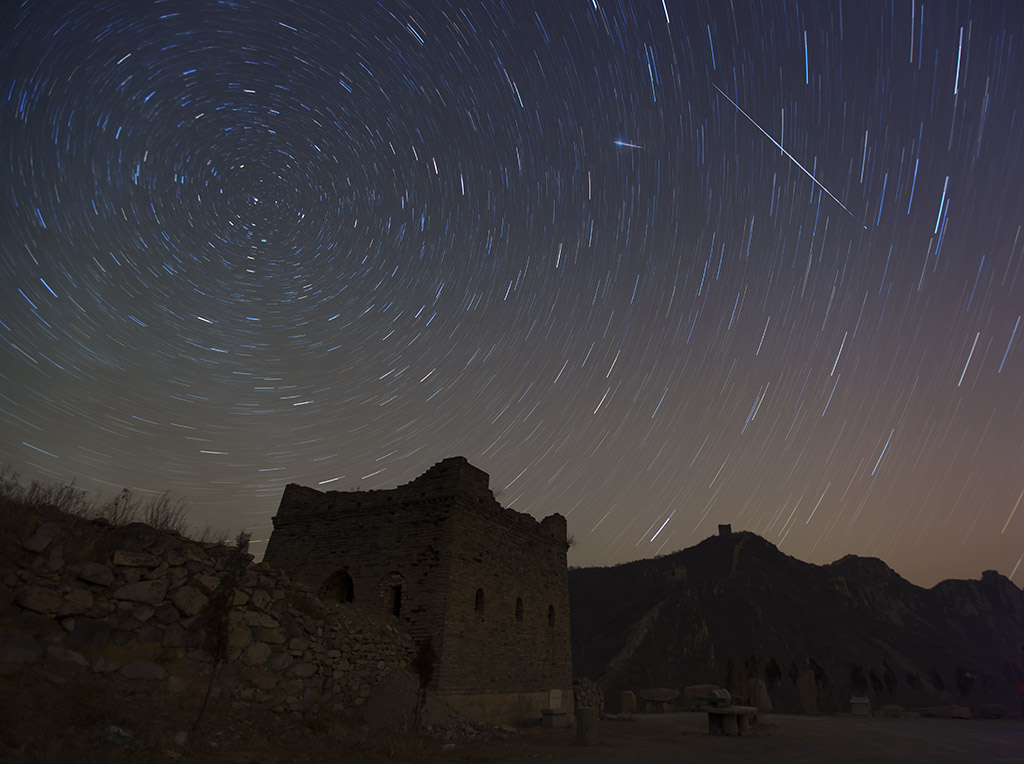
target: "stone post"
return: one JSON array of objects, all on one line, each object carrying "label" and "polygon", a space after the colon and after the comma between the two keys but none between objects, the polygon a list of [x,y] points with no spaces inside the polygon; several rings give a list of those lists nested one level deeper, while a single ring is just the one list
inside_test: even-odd
[{"label": "stone post", "polygon": [[577,744],[583,746],[589,746],[597,744],[598,740],[598,725],[599,715],[597,707],[581,707],[576,708],[577,734]]},{"label": "stone post", "polygon": [[801,673],[797,679],[797,686],[802,712],[806,714],[818,714],[818,705],[816,683],[814,674],[812,670],[808,669]]},{"label": "stone post", "polygon": [[633,691],[627,690],[623,690],[620,694],[620,709],[622,713],[636,714],[637,710],[637,706],[636,697]]}]

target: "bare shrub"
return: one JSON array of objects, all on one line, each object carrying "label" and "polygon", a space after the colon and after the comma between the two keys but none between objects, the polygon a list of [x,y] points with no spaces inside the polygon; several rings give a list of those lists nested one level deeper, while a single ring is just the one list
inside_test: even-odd
[{"label": "bare shrub", "polygon": [[182,499],[170,499],[169,492],[165,491],[161,495],[151,498],[146,504],[143,509],[144,522],[153,527],[160,530],[168,530],[184,535],[187,529],[187,516],[191,506]]},{"label": "bare shrub", "polygon": [[74,482],[68,483],[43,483],[35,479],[27,490],[21,489],[18,499],[28,504],[39,506],[53,505],[64,512],[76,516],[88,516],[90,505],[87,492],[74,486]]},{"label": "bare shrub", "polygon": [[0,469],[0,497],[16,500],[20,498],[23,492],[18,473],[12,469],[9,465],[3,465]]},{"label": "bare shrub", "polygon": [[210,595],[198,618],[198,625],[204,634],[203,646],[213,659],[206,693],[192,728],[193,735],[197,732],[205,712],[219,668],[228,660],[228,642],[231,625],[230,619],[235,591],[240,585],[250,559],[248,552],[250,534],[242,530],[237,536],[235,548],[230,551],[225,572],[218,586]]},{"label": "bare shrub", "polygon": [[125,525],[139,520],[141,501],[126,487],[117,496],[95,509],[93,513],[93,517],[101,517],[114,525]]},{"label": "bare shrub", "polygon": [[433,646],[432,637],[428,637],[419,644],[417,654],[413,662],[413,667],[418,675],[419,683],[416,707],[414,716],[415,720],[414,730],[420,727],[423,709],[427,698],[427,689],[433,677],[437,656],[436,652]]}]

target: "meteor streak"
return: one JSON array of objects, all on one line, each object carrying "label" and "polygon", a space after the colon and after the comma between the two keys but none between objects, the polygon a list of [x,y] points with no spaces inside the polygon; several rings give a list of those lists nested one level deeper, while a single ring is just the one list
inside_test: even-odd
[{"label": "meteor streak", "polygon": [[[856,220],[856,216],[811,173],[803,165],[766,131],[746,112],[722,90],[715,84],[711,83],[716,90],[724,97],[777,147],[807,175],[816,184],[830,197],[852,217]],[[867,229],[866,224],[863,229]]]},{"label": "meteor streak", "polygon": [[616,145],[629,148],[638,149],[642,149],[645,147],[631,143],[620,140],[615,140],[613,143]]}]

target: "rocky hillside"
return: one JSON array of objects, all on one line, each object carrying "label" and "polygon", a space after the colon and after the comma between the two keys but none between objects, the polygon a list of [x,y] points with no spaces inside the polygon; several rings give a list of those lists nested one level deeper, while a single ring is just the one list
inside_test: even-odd
[{"label": "rocky hillside", "polygon": [[[211,706],[287,715],[303,724],[353,711],[358,718],[390,697],[386,716],[413,716],[417,683],[396,702],[395,677],[408,684],[407,669],[416,654],[412,641],[397,624],[349,606],[322,602],[300,585],[236,547],[197,541],[138,522],[120,526],[63,513],[55,507],[26,505],[0,498],[0,695],[13,702],[0,713],[0,760],[19,760],[13,752],[41,744],[64,731],[41,727],[22,712],[31,686],[49,686],[54,701],[74,688],[91,699],[79,706],[76,719],[100,712],[123,699],[144,698],[161,708],[174,706],[184,709],[173,723],[188,731],[202,706],[213,673]],[[75,734],[97,735],[93,728]],[[13,725],[12,716],[27,717]]]},{"label": "rocky hillside", "polygon": [[726,685],[741,695],[749,692],[752,680],[763,679],[776,710],[801,712],[815,693],[820,711],[848,711],[850,695],[869,696],[874,707],[894,703],[908,708],[944,704],[966,705],[977,714],[985,704],[1001,704],[1019,715],[1023,702],[1014,689],[1014,681],[1024,681],[1024,593],[1005,577],[988,570],[979,581],[945,581],[928,590],[912,585],[878,559],[849,556],[826,566],[811,565],[784,554],[769,542],[749,532],[712,537],[691,548],[664,557],[605,568],[570,570],[574,673],[597,678],[613,706],[621,689],[676,688],[705,683]]}]

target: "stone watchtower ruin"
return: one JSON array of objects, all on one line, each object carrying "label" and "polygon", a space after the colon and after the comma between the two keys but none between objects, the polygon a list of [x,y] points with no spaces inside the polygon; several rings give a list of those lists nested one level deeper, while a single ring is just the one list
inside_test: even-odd
[{"label": "stone watchtower ruin", "polygon": [[264,559],[323,596],[398,618],[419,645],[429,640],[437,656],[429,688],[470,719],[491,724],[541,717],[541,710],[559,704],[571,710],[571,670],[566,519],[557,513],[540,521],[500,505],[489,490],[488,475],[460,456],[442,460],[413,481],[393,489],[356,492],[324,492],[290,483],[285,487]]}]

